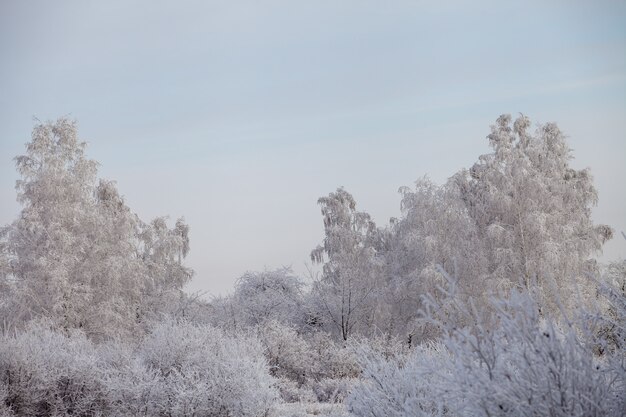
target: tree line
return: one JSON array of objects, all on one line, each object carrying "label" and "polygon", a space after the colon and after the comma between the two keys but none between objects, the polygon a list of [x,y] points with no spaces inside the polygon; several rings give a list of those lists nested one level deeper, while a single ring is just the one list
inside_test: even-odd
[{"label": "tree line", "polygon": [[0,312],[3,332],[0,353],[0,415],[209,415],[242,416],[281,415],[284,404],[340,404],[331,412],[349,415],[617,415],[625,409],[626,307],[626,262],[601,265],[594,259],[614,233],[610,226],[593,224],[590,212],[599,199],[589,169],[575,170],[570,165],[572,154],[564,135],[553,122],[532,128],[528,117],[499,116],[487,137],[492,152],[480,156],[473,167],[456,172],[441,186],[424,177],[412,187],[401,187],[401,216],[379,227],[343,187],[319,199],[325,238],[309,255],[322,271],[306,280],[286,268],[244,273],[231,295],[206,300],[183,292],[194,272],[183,263],[190,249],[189,227],[181,218],[170,227],[166,216],[145,222],[129,208],[112,181],[97,178],[97,162],[88,159],[75,122],[66,119],[36,124],[25,154],[15,158],[18,173],[17,196],[22,208],[16,220],[0,229]]}]

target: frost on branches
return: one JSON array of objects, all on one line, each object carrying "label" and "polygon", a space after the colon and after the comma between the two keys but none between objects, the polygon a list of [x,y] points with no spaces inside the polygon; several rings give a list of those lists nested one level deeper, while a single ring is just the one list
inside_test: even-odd
[{"label": "frost on branches", "polygon": [[[576,318],[540,317],[540,308],[530,293],[520,293],[513,290],[507,299],[492,299],[493,320],[487,320],[477,312],[473,303],[457,299],[455,294],[448,293],[459,315],[466,316],[473,325],[461,327],[449,322],[444,307],[431,297],[426,300],[425,317],[443,330],[443,336],[437,344],[419,347],[399,358],[388,358],[366,349],[361,358],[365,379],[353,389],[347,407],[358,416],[546,416],[620,416],[626,409],[626,350],[623,345],[601,356],[595,353],[598,346],[605,347],[611,342],[600,331],[606,319],[602,317],[583,315]],[[623,294],[616,299],[616,288],[605,287],[606,299],[622,318],[622,325],[616,329],[623,332],[623,319],[626,315]]]},{"label": "frost on branches", "polygon": [[97,345],[87,339],[81,330],[72,330],[68,333],[62,332],[47,323],[32,323],[22,332],[14,336],[3,336],[0,340],[0,416],[85,416],[104,415],[127,416],[217,416],[258,417],[267,415],[276,397],[273,378],[267,373],[267,364],[257,339],[247,335],[229,336],[215,328],[168,320],[153,327],[138,347],[118,342]]},{"label": "frost on branches", "polygon": [[499,117],[487,138],[492,150],[439,186],[423,176],[413,187],[401,187],[400,217],[379,228],[365,211],[358,211],[355,198],[342,187],[319,199],[325,238],[310,254],[323,271],[308,282],[286,267],[242,274],[231,294],[207,300],[183,292],[193,272],[183,264],[190,249],[189,228],[181,218],[171,227],[164,216],[145,223],[126,205],[114,182],[97,178],[97,163],[87,158],[74,123],[65,119],[36,125],[25,154],[15,159],[20,178],[16,188],[22,208],[17,219],[0,230],[0,417],[43,416],[309,416],[623,416],[626,406],[626,262],[601,265],[594,258],[613,233],[611,227],[593,224],[590,213],[598,198],[589,170],[571,169],[572,154],[561,131],[552,122],[532,129],[528,118]]},{"label": "frost on branches", "polygon": [[318,202],[322,207],[325,235],[324,242],[311,252],[312,261],[323,264],[323,275],[315,284],[313,290],[321,312],[330,329],[339,334],[344,341],[357,329],[366,329],[372,325],[374,311],[372,303],[376,295],[378,265],[375,250],[370,243],[371,237],[376,230],[376,226],[367,213],[356,211],[356,203],[351,194],[341,188],[328,196],[320,198]]},{"label": "frost on branches", "polygon": [[78,140],[76,125],[65,118],[56,122],[36,125],[25,155],[15,158],[21,179],[17,183],[18,201],[24,206],[16,221],[2,229],[3,284],[10,295],[4,300],[10,313],[4,325],[17,326],[33,318],[45,317],[65,330],[82,329],[92,338],[126,337],[132,334],[160,304],[174,301],[182,287],[191,277],[192,271],[181,263],[189,248],[188,229],[181,218],[173,229],[169,229],[163,217],[144,224],[125,204],[112,181],[97,180],[97,163],[85,157],[86,144]]}]

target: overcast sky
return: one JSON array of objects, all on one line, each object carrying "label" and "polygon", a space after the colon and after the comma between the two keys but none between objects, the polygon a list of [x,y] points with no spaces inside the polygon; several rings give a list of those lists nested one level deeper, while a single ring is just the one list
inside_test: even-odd
[{"label": "overcast sky", "polygon": [[[0,1],[0,224],[10,223],[18,213],[14,187],[17,177],[12,158],[23,152],[36,118],[46,120],[68,115],[79,121],[80,136],[89,143],[88,156],[100,162],[100,176],[116,181],[129,206],[145,220],[159,215],[184,216],[191,227],[191,252],[187,263],[197,271],[188,289],[216,294],[229,292],[236,278],[246,271],[289,265],[303,275],[310,250],[322,241],[323,227],[316,199],[342,185],[355,196],[360,209],[371,213],[380,226],[399,213],[399,188],[426,174],[439,183],[487,152],[489,127],[501,113],[527,114],[533,122],[556,121],[569,137],[577,168],[591,167],[601,197],[594,220],[626,231],[626,3],[617,1],[569,2],[503,2],[315,1],[51,1]],[[605,260],[626,256],[626,240],[617,237],[605,250]]]}]

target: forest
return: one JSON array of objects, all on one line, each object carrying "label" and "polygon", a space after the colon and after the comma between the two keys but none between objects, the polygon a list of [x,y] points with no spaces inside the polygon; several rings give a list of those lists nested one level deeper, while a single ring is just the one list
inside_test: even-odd
[{"label": "forest", "polygon": [[309,257],[321,270],[303,278],[287,267],[244,272],[229,295],[207,299],[184,291],[195,272],[184,263],[191,248],[190,227],[183,219],[141,219],[127,204],[113,181],[98,177],[98,162],[89,159],[76,122],[65,118],[36,124],[24,153],[14,159],[19,176],[16,189],[21,211],[13,222],[0,228],[0,417],[43,416],[327,416],[621,416],[626,414],[626,260],[605,264],[597,260],[606,241],[625,238],[624,233],[592,221],[592,210],[599,198],[589,169],[577,170],[569,166],[574,154],[555,123],[533,125],[527,116],[501,115],[486,132],[491,151],[438,185],[425,177],[399,190],[401,216],[378,226],[347,190],[341,187],[318,199],[324,236]]}]

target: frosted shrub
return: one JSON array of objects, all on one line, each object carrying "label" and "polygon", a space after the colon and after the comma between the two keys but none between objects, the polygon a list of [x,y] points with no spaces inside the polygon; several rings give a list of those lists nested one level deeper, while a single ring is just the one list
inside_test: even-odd
[{"label": "frosted shrub", "polygon": [[[354,414],[363,416],[386,415],[408,415],[412,416],[449,414],[467,416],[613,416],[623,415],[626,405],[626,374],[624,366],[625,352],[619,349],[599,357],[594,354],[594,346],[603,342],[597,338],[593,320],[581,320],[574,323],[565,318],[558,322],[550,317],[541,317],[538,305],[528,293],[512,292],[508,299],[492,301],[495,317],[486,318],[469,304],[455,303],[459,313],[474,322],[473,326],[459,327],[438,316],[441,306],[430,299],[429,318],[442,328],[444,352],[420,347],[406,357],[385,358],[381,353],[362,351],[365,380],[353,391],[348,404]],[[615,313],[623,318],[624,308]]]},{"label": "frosted shrub", "polygon": [[330,335],[324,332],[312,333],[307,339],[313,366],[310,373],[311,377],[307,379],[305,385],[319,402],[338,402],[343,400],[355,380],[359,376],[360,370],[353,350],[334,341]]},{"label": "frosted shrub", "polygon": [[229,336],[219,329],[168,320],[156,326],[139,348],[137,357],[126,374],[119,375],[123,378],[132,378],[123,382],[116,395],[123,410],[120,414],[142,414],[160,416],[263,416],[269,411],[275,399],[274,379],[269,375],[261,344],[256,338],[248,336]]},{"label": "frosted shrub", "polygon": [[102,378],[105,368],[97,356],[95,348],[82,332],[73,332],[68,336],[53,330],[41,323],[33,323],[25,331],[14,336],[5,336],[0,339],[0,396],[3,400],[4,414],[10,415],[9,410],[17,416],[63,416],[67,415],[82,416],[105,415],[110,411],[107,404],[106,391]]},{"label": "frosted shrub", "polygon": [[312,401],[331,402],[336,402],[344,397],[352,379],[358,375],[358,367],[351,351],[338,345],[325,333],[314,334],[303,337],[294,328],[273,320],[266,323],[258,328],[259,336],[265,348],[265,354],[269,362],[271,375],[281,379],[278,385],[283,400],[289,402],[299,401],[308,402]]},{"label": "frosted shrub", "polygon": [[626,259],[609,265],[604,280],[598,283],[599,290],[606,302],[605,308],[600,311],[590,315],[591,321],[598,327],[599,338],[597,347],[600,354],[608,350],[609,352],[620,351],[626,354]]},{"label": "frosted shrub", "polygon": [[319,369],[317,379],[329,378],[333,379],[354,378],[358,376],[360,371],[356,356],[352,350],[335,342],[330,335],[324,332],[316,332],[308,340],[313,356],[314,363],[318,365]]},{"label": "frosted shrub", "polygon": [[15,415],[11,410],[9,399],[9,393],[8,386],[6,381],[0,381],[0,417],[10,417]]},{"label": "frosted shrub", "polygon": [[415,417],[449,415],[444,408],[445,403],[436,391],[437,380],[442,377],[438,372],[445,373],[447,354],[443,347],[415,347],[410,352],[399,350],[390,355],[383,350],[377,349],[365,344],[361,344],[355,348],[360,358],[363,375],[363,380],[353,388],[346,402],[348,410],[355,415],[366,417],[386,416],[391,417]]},{"label": "frosted shrub", "polygon": [[317,364],[314,363],[309,344],[299,336],[294,328],[282,324],[276,321],[271,321],[258,328],[260,337],[265,348],[265,353],[270,366],[270,373],[274,376],[282,378],[286,378],[296,382],[300,385],[304,383],[306,379],[317,373]]},{"label": "frosted shrub", "polygon": [[358,379],[354,378],[340,378],[336,379],[332,378],[324,378],[317,381],[310,381],[308,384],[317,401],[325,403],[342,403],[347,396],[349,391]]},{"label": "frosted shrub", "polygon": [[562,320],[562,328],[551,318],[540,319],[538,306],[528,294],[520,294],[513,292],[509,300],[495,303],[500,325],[492,331],[479,320],[474,328],[452,329],[445,343],[451,355],[448,371],[449,375],[448,382],[439,387],[440,395],[446,396],[455,409],[464,415],[488,416],[513,414],[524,416],[593,416],[620,415],[626,405],[624,379],[624,373],[613,366],[611,361],[595,358],[588,336],[583,335],[566,319]]}]

